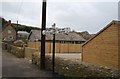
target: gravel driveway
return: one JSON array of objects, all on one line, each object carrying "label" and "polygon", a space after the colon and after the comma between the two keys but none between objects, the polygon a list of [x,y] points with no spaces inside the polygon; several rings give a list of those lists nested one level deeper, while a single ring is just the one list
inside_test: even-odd
[{"label": "gravel driveway", "polygon": [[[80,62],[81,60],[81,53],[56,53],[55,56],[58,57],[69,60],[76,61]],[[46,54],[49,55],[53,55],[51,54]]]}]

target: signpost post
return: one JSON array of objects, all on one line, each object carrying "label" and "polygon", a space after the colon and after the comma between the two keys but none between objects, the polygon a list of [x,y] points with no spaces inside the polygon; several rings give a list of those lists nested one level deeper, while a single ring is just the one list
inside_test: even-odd
[{"label": "signpost post", "polygon": [[[52,58],[52,71],[54,75],[55,69],[55,34],[58,33],[63,33],[63,31],[58,30],[60,31],[58,31],[55,26],[56,26],[55,22],[52,26],[52,31],[43,30],[42,33],[43,35],[52,34],[53,34],[53,45]],[[65,30],[68,31],[64,33],[66,33],[70,32],[70,29]]]},{"label": "signpost post", "polygon": [[55,71],[54,67],[55,69],[55,35],[56,31],[55,26],[55,22],[52,26],[52,32],[46,31],[48,30],[43,30],[42,33],[43,35],[52,34],[53,34],[53,45],[52,58],[52,71],[54,75],[54,69]]},{"label": "signpost post", "polygon": [[54,68],[55,64],[55,31],[56,33],[55,26],[55,22],[52,26],[53,30],[53,49],[52,53],[53,51],[52,58],[52,70],[54,74],[54,72],[55,68],[54,70],[55,66]]},{"label": "signpost post", "polygon": [[[41,69],[45,69],[45,35],[41,33],[42,34],[41,37],[41,52],[40,56],[41,60],[40,58],[41,62]],[[42,9],[42,27],[41,32],[46,29],[46,0],[43,0]]]}]

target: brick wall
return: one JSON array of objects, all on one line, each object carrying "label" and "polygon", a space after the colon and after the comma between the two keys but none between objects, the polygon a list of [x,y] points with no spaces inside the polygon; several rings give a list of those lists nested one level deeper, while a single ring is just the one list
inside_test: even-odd
[{"label": "brick wall", "polygon": [[120,71],[120,27],[118,23],[118,62],[119,66],[118,67]]},{"label": "brick wall", "polygon": [[99,65],[105,66],[110,68],[117,69],[118,69],[118,28],[117,26],[113,24],[114,25],[112,25],[102,32],[97,36],[90,41],[86,44],[83,46],[83,62],[88,63]]}]

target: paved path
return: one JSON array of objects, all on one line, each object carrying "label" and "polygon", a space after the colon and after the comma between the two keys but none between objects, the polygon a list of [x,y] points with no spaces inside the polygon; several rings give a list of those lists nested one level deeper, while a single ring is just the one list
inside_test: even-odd
[{"label": "paved path", "polygon": [[[2,76],[2,46],[1,41],[2,41],[0,38],[0,79]],[[1,38],[1,34],[0,37]]]},{"label": "paved path", "polygon": [[34,65],[31,64],[26,60],[22,58],[17,58],[13,55],[9,53],[4,50],[3,51],[2,55],[3,57],[3,62],[2,60],[3,65],[2,70],[3,68],[2,73],[3,77],[44,77],[42,78],[46,77],[53,78],[54,77],[54,79],[58,79],[56,78],[55,77],[59,77],[54,75],[53,76],[52,72],[48,71],[44,71],[39,69],[39,68]]}]

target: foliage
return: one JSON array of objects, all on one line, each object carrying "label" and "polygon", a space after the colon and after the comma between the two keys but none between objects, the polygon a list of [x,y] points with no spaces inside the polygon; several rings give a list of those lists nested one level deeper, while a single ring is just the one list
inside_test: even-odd
[{"label": "foliage", "polygon": [[[13,23],[11,24],[14,29],[15,27],[16,32],[19,31],[25,31],[30,32],[32,30],[39,30],[41,28],[29,26],[19,24]],[[0,23],[2,23],[2,28],[5,27],[3,26],[9,22],[3,18],[0,17],[1,21],[0,19]]]},{"label": "foliage", "polygon": [[28,26],[19,24],[18,25],[14,23],[12,23],[14,29],[15,27],[16,31],[25,31],[29,32],[34,29],[39,30],[40,28]]}]

